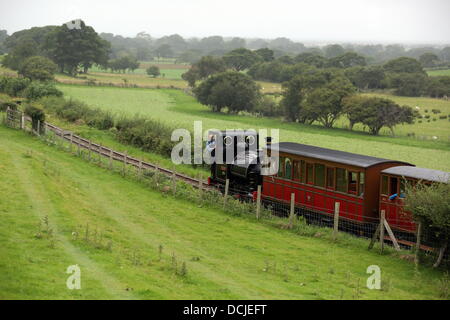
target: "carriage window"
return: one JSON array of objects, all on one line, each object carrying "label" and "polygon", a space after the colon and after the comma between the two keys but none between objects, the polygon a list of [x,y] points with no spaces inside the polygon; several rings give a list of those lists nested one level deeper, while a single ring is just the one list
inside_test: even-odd
[{"label": "carriage window", "polygon": [[324,187],[325,185],[325,166],[322,164],[316,164],[314,165],[315,175],[315,180],[314,184],[317,186]]},{"label": "carriage window", "polygon": [[307,179],[306,179],[308,184],[313,184],[314,180],[313,179],[313,164],[311,163],[306,163]]},{"label": "carriage window", "polygon": [[279,159],[278,174],[277,176],[279,177],[283,177],[284,175],[284,163],[285,159],[284,157],[280,157]]},{"label": "carriage window", "polygon": [[301,182],[304,183],[305,183],[306,177],[306,162],[303,160],[302,159],[300,163],[301,167]]},{"label": "carriage window", "polygon": [[340,168],[336,168],[336,190],[342,192],[347,192],[347,170],[345,169]]},{"label": "carriage window", "polygon": [[389,194],[388,193],[388,176],[383,175],[382,177],[381,186],[381,193],[385,195]]},{"label": "carriage window", "polygon": [[350,172],[352,171],[348,172],[348,192],[356,194],[357,188],[357,172]]},{"label": "carriage window", "polygon": [[292,164],[290,159],[288,158],[286,158],[285,161],[285,178],[290,179],[292,178]]},{"label": "carriage window", "polygon": [[327,167],[327,187],[330,188],[334,188],[334,168],[331,168]]},{"label": "carriage window", "polygon": [[398,178],[394,177],[390,177],[390,195],[396,194],[398,189]]},{"label": "carriage window", "polygon": [[301,170],[300,161],[296,160],[294,160],[293,163],[293,179],[296,180],[300,180],[301,175],[300,177]]},{"label": "carriage window", "polygon": [[360,172],[359,175],[359,195],[362,196],[364,192],[365,175],[365,173],[364,172]]}]

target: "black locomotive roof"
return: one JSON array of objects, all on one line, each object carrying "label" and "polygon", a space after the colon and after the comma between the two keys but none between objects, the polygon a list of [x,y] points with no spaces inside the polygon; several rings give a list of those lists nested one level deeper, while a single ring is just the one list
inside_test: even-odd
[{"label": "black locomotive roof", "polygon": [[291,142],[281,142],[277,144],[273,144],[267,148],[270,148],[279,145],[279,152],[289,153],[291,154],[330,161],[365,168],[382,163],[393,162],[409,165],[411,164],[404,162],[368,156],[319,147]]},{"label": "black locomotive roof", "polygon": [[450,173],[442,171],[431,169],[415,167],[405,166],[398,166],[383,170],[382,173],[391,174],[401,176],[407,178],[412,178],[429,181],[436,182],[448,183],[450,180]]}]

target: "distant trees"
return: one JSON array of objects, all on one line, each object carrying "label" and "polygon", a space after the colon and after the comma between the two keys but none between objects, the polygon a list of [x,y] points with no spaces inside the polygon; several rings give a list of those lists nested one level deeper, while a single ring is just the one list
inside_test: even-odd
[{"label": "distant trees", "polygon": [[79,28],[70,28],[65,24],[52,31],[48,36],[45,47],[53,61],[58,65],[61,71],[65,71],[72,75],[78,74],[78,68],[80,65],[85,73],[94,63],[100,65],[106,65],[108,60],[108,56],[110,45],[107,41],[101,39],[92,27],[86,26],[84,22],[80,21]]},{"label": "distant trees", "polygon": [[324,48],[325,56],[328,58],[332,58],[343,55],[345,53],[345,49],[340,45],[336,44],[331,44],[333,45],[328,45]]},{"label": "distant trees", "polygon": [[311,123],[316,120],[327,127],[332,127],[335,121],[342,113],[342,104],[343,98],[354,92],[354,87],[349,80],[344,77],[341,73],[333,70],[320,70],[310,66],[309,69],[304,70],[302,74],[296,76],[289,81],[283,83],[283,89],[281,104],[283,108],[285,118],[289,121],[298,121],[302,123]]},{"label": "distant trees", "polygon": [[309,92],[305,103],[303,107],[300,111],[300,117],[308,120],[309,121],[317,121],[327,128],[331,128],[336,120],[340,117],[343,112],[343,99],[353,93],[355,89],[349,80],[342,76],[338,76],[323,86],[314,89]]},{"label": "distant trees", "polygon": [[241,48],[230,51],[222,57],[227,66],[237,71],[241,71],[249,68],[257,62],[262,60],[261,56],[255,52],[245,48]]},{"label": "distant trees", "polygon": [[57,70],[57,65],[49,59],[45,57],[39,56],[34,56],[26,59],[20,66],[18,72],[25,77],[31,80],[35,80],[46,81],[54,79],[54,74]]},{"label": "distant trees", "polygon": [[128,70],[133,71],[139,68],[140,62],[134,57],[129,56],[125,56],[120,58],[111,60],[108,62],[107,67],[111,69],[113,71],[117,71],[125,73],[127,69]]},{"label": "distant trees", "polygon": [[431,52],[426,52],[419,57],[419,60],[423,67],[434,67],[439,61],[440,60],[438,56],[435,54]]},{"label": "distant trees", "polygon": [[158,77],[160,74],[160,70],[158,66],[152,65],[150,66],[146,69],[146,73],[150,76],[154,77]]},{"label": "distant trees", "polygon": [[397,73],[424,73],[423,67],[422,66],[419,61],[413,58],[407,57],[401,57],[391,60],[384,64],[384,68],[386,72]]},{"label": "distant trees", "polygon": [[242,73],[234,71],[228,71],[212,75],[198,86],[198,87],[193,90],[199,102],[203,104],[211,107],[214,112],[219,112],[222,108],[227,107],[230,112],[236,112],[244,110],[249,111],[253,109],[258,104],[260,96],[259,86],[248,76]]},{"label": "distant trees", "polygon": [[182,74],[182,78],[188,82],[191,87],[195,87],[196,81],[207,78],[209,76],[216,73],[223,72],[227,69],[226,65],[223,59],[211,56],[204,56],[199,61],[192,65],[192,66],[186,73]]},{"label": "distant trees", "polygon": [[412,123],[415,117],[414,111],[409,106],[400,106],[391,100],[377,97],[371,97],[353,96],[343,100],[343,113],[345,113],[350,121],[350,128],[353,128],[354,124],[361,123],[369,128],[369,132],[374,135],[378,135],[382,127],[387,127],[393,131],[393,129],[397,124],[406,123]]},{"label": "distant trees", "polygon": [[365,57],[362,56],[354,52],[346,52],[346,53],[330,59],[328,63],[328,67],[346,68],[358,66],[365,66],[367,63]]}]

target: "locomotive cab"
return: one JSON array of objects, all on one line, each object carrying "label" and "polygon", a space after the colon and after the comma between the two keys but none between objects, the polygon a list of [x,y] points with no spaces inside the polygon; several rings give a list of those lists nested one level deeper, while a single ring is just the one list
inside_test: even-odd
[{"label": "locomotive cab", "polygon": [[230,182],[230,188],[239,193],[243,193],[247,194],[253,192],[261,182],[260,180],[259,141],[259,136],[257,132],[253,130],[225,130],[227,131],[211,130],[208,135],[207,149],[209,150],[211,157],[211,175],[209,179],[209,184],[223,186],[228,178]]}]

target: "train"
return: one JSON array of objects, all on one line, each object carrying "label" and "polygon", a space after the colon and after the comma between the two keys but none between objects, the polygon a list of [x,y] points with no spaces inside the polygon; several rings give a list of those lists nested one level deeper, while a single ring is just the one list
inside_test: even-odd
[{"label": "train", "polygon": [[[245,194],[254,199],[257,187],[261,186],[261,198],[263,203],[288,207],[293,192],[295,196],[295,207],[298,212],[312,212],[321,216],[326,220],[333,216],[336,201],[340,204],[339,218],[360,225],[369,224],[379,220],[381,210],[385,211],[385,217],[391,228],[402,234],[415,234],[417,227],[410,212],[405,209],[405,187],[407,183],[448,183],[450,179],[450,172],[417,167],[412,163],[363,155],[292,142],[281,142],[273,144],[269,136],[263,149],[259,145],[259,135],[256,131],[230,130],[225,131],[215,130],[209,132],[210,141],[214,142],[212,156],[211,173],[207,183],[223,189],[227,179],[230,188],[238,194]],[[269,155],[273,149],[278,151],[278,169],[272,174],[261,175],[264,155]],[[238,150],[245,150],[239,154]]]}]

